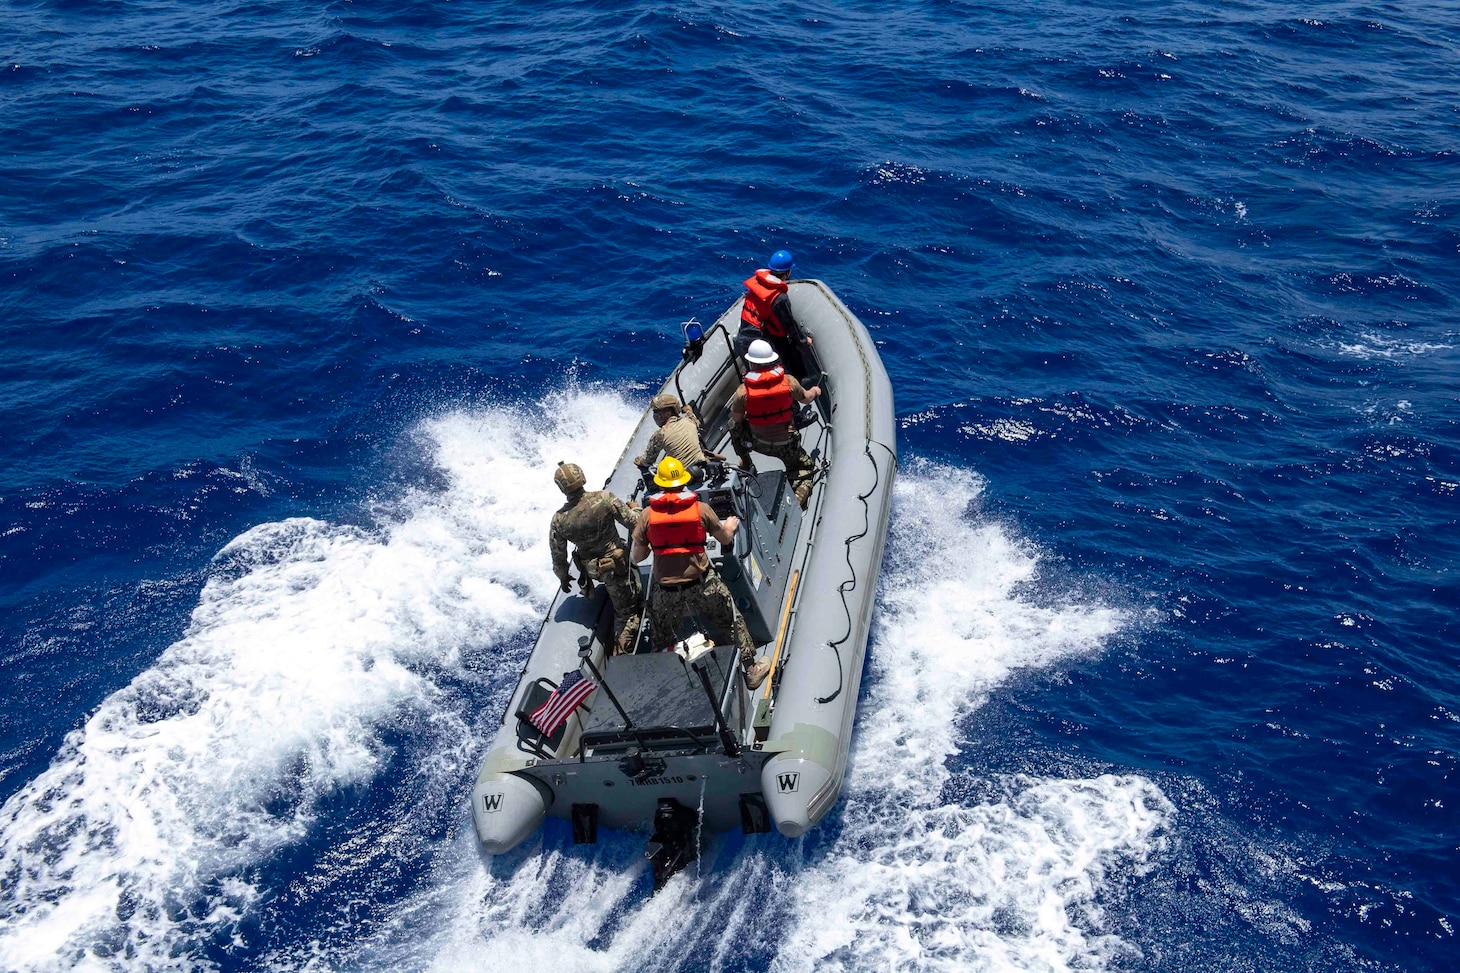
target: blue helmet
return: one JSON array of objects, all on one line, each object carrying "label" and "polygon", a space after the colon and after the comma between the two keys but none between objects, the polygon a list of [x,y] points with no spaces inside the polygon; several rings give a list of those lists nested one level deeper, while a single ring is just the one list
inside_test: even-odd
[{"label": "blue helmet", "polygon": [[792,254],[787,250],[782,249],[777,251],[771,255],[768,264],[769,269],[779,273],[784,272],[788,272],[794,267],[794,260]]}]

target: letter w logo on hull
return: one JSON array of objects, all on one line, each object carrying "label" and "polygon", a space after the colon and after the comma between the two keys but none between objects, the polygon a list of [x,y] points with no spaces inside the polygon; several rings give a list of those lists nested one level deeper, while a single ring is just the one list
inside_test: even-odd
[{"label": "letter w logo on hull", "polygon": [[483,794],[484,812],[491,813],[500,811],[504,795],[500,793],[494,793],[492,794]]},{"label": "letter w logo on hull", "polygon": [[777,782],[778,792],[783,794],[797,792],[799,785],[799,772],[783,773],[777,775]]}]

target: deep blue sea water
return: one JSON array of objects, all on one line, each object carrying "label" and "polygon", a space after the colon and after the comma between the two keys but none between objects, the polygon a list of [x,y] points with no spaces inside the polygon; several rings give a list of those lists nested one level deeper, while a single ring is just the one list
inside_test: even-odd
[{"label": "deep blue sea water", "polygon": [[[1460,26],[1447,3],[1088,3],[222,3],[13,1],[0,8],[0,906],[0,970],[1450,970],[1460,965],[1460,670],[1456,664],[1460,578]],[[553,585],[545,544],[553,461],[574,457],[601,476],[678,351],[678,321],[715,318],[770,251],[786,246],[873,331],[897,392],[902,467],[848,783],[840,806],[806,839],[722,837],[704,862],[653,899],[635,835],[580,849],[555,821],[518,853],[488,863],[477,854],[465,800]]]}]

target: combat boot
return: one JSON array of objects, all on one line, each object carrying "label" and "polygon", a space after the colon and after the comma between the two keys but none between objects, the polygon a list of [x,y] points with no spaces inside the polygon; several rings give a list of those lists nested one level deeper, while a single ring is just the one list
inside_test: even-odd
[{"label": "combat boot", "polygon": [[809,497],[812,488],[810,483],[802,483],[795,488],[795,495],[801,509],[805,510],[808,505]]},{"label": "combat boot", "polygon": [[759,688],[764,682],[771,669],[770,662],[764,659],[746,661],[748,660],[742,657],[742,666],[747,686],[749,690],[753,691]]}]

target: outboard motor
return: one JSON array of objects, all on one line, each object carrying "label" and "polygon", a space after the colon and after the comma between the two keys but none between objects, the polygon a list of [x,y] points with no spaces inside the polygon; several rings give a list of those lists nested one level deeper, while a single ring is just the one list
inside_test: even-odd
[{"label": "outboard motor", "polygon": [[653,873],[654,892],[658,892],[670,878],[699,856],[699,822],[697,813],[671,798],[660,798],[654,817],[654,832],[645,849],[645,854],[650,860]]}]

